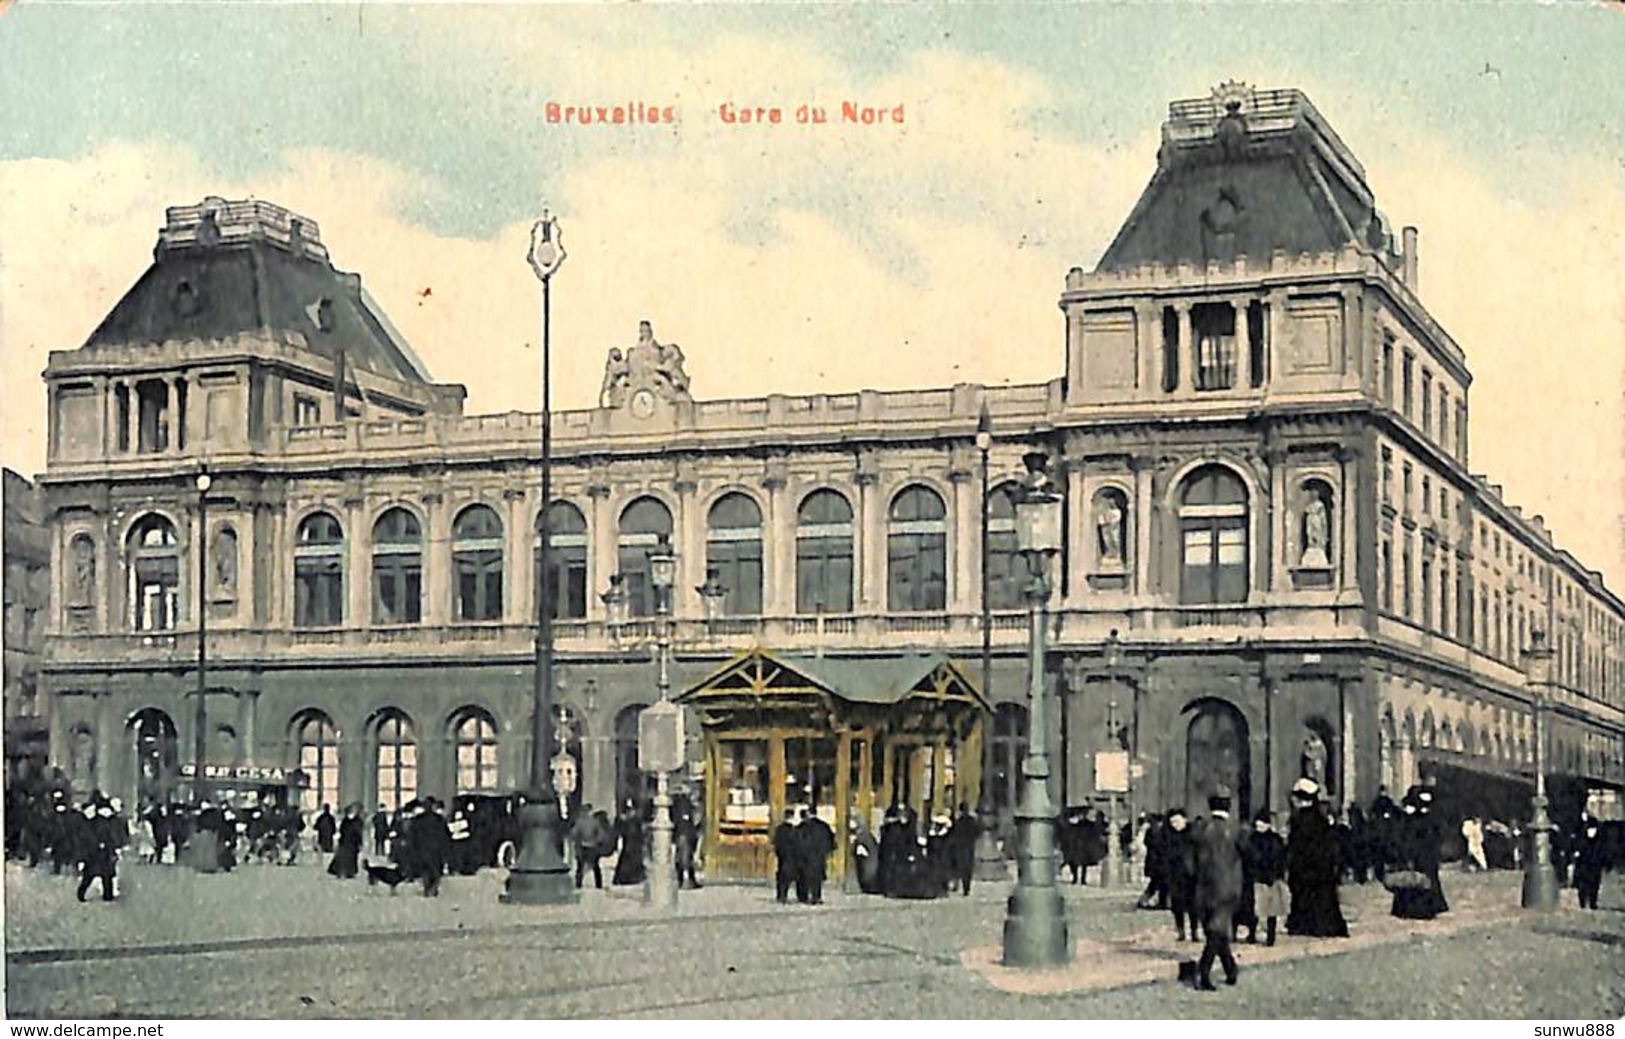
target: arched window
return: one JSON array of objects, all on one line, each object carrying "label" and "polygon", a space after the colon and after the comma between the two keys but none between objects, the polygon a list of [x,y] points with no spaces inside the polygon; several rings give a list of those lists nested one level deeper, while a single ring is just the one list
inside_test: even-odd
[{"label": "arched window", "polygon": [[1018,553],[1015,517],[1015,503],[1022,490],[1013,482],[996,487],[990,495],[988,511],[987,554],[989,609],[1013,609],[1023,606],[1025,587],[1030,577],[1025,561]]},{"label": "arched window", "polygon": [[852,509],[847,499],[835,490],[821,489],[808,494],[798,509],[796,537],[797,569],[797,613],[814,614],[826,612],[843,613],[852,611],[854,582]]},{"label": "arched window", "polygon": [[[550,604],[553,619],[580,619],[586,616],[587,592],[587,524],[581,511],[573,504],[563,501],[555,501],[549,504],[548,525],[550,532],[548,561],[551,572],[542,589],[544,600]],[[541,574],[540,557],[541,516],[537,518],[537,573]]]},{"label": "arched window", "polygon": [[148,515],[139,520],[131,529],[127,543],[130,562],[129,583],[132,629],[136,631],[171,631],[178,622],[180,566],[178,539],[173,525],[162,516]]},{"label": "arched window", "polygon": [[295,585],[295,627],[337,626],[344,621],[344,536],[338,520],[329,513],[319,512],[306,517],[299,525],[294,553]]},{"label": "arched window", "polygon": [[613,741],[616,766],[616,802],[617,808],[631,798],[643,802],[649,799],[654,778],[641,771],[638,766],[638,717],[647,705],[636,702],[623,708],[615,715]]},{"label": "arched window", "polygon": [[720,581],[727,590],[722,604],[724,613],[731,615],[757,615],[761,614],[763,591],[762,543],[762,519],[760,509],[754,501],[744,494],[733,492],[724,495],[715,502],[709,513],[706,550],[708,567],[716,567]]},{"label": "arched window", "polygon": [[421,622],[422,614],[422,534],[419,519],[406,509],[395,506],[380,516],[373,529],[373,619],[376,624],[409,624]]},{"label": "arched window", "polygon": [[1181,602],[1196,604],[1245,602],[1248,596],[1247,492],[1240,479],[1225,467],[1210,465],[1193,472],[1185,481],[1179,509],[1181,537]]},{"label": "arched window", "polygon": [[946,511],[942,498],[930,488],[916,485],[904,489],[892,500],[888,526],[888,608],[894,611],[928,611],[945,609],[946,600]]},{"label": "arched window", "polygon": [[298,716],[294,724],[294,738],[297,749],[298,767],[305,774],[308,785],[300,794],[301,809],[315,813],[324,804],[334,805],[339,799],[338,734],[330,716],[318,710],[309,710]]},{"label": "arched window", "polygon": [[1027,753],[1029,736],[1029,716],[1026,706],[1014,703],[999,703],[994,710],[991,743],[992,773],[988,787],[995,810],[1000,812],[1014,808],[1016,802],[1022,776],[1022,763]]},{"label": "arched window", "polygon": [[463,621],[482,621],[501,620],[503,611],[503,528],[496,512],[486,505],[475,504],[459,513],[453,525],[453,564],[457,576],[456,593],[457,598],[456,619]]},{"label": "arched window", "polygon": [[457,793],[491,792],[498,787],[497,759],[497,728],[494,720],[488,712],[479,708],[467,708],[456,716],[453,733],[457,766]]},{"label": "arched window", "polygon": [[619,572],[622,576],[627,612],[631,617],[647,617],[654,613],[655,605],[647,553],[663,540],[669,541],[672,531],[672,515],[661,502],[651,497],[642,497],[629,504],[621,514],[617,544]]},{"label": "arched window", "polygon": [[138,809],[147,804],[166,803],[172,800],[173,783],[178,773],[178,735],[174,722],[167,713],[156,708],[146,708],[136,713],[129,723],[129,733],[133,740],[137,769],[136,780],[137,802],[133,807]]},{"label": "arched window", "polygon": [[391,812],[417,797],[417,766],[415,737],[410,719],[397,709],[388,709],[378,717],[375,727],[375,771],[378,801],[388,806]]}]

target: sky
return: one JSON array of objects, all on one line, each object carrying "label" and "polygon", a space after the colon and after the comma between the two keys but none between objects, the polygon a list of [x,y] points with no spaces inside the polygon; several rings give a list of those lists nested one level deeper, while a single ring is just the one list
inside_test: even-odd
[{"label": "sky", "polygon": [[[1325,3],[717,6],[115,5],[21,3],[0,13],[0,462],[29,474],[43,469],[46,354],[77,347],[148,266],[165,207],[215,196],[269,199],[316,220],[337,267],[356,272],[438,379],[467,384],[469,412],[536,410],[537,287],[524,261],[529,226],[545,205],[560,217],[568,257],[553,290],[554,406],[593,405],[608,348],[628,345],[645,317],[661,340],[681,343],[698,398],[1042,381],[1061,374],[1064,338],[1056,302],[1067,268],[1093,266],[1150,177],[1169,100],[1205,96],[1224,79],[1304,90],[1359,159],[1390,223],[1420,226],[1422,300],[1466,351],[1472,373],[1472,468],[1505,485],[1508,499],[1545,518],[1560,544],[1625,588],[1625,119],[1625,15],[1617,3]],[[677,123],[589,126],[547,120],[548,105],[671,107]],[[841,125],[841,102],[904,112],[903,125]],[[722,105],[780,107],[779,125],[725,122]],[[796,107],[823,105],[831,123],[798,125]]]}]

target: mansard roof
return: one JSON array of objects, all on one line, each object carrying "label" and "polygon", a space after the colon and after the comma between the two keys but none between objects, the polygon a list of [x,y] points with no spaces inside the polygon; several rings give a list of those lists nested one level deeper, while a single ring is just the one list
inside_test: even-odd
[{"label": "mansard roof", "polygon": [[1291,255],[1335,252],[1351,244],[1378,251],[1397,265],[1396,249],[1359,164],[1306,97],[1297,90],[1258,91],[1234,82],[1220,85],[1209,98],[1171,102],[1155,174],[1096,268],[1103,271],[1130,269],[1148,264],[1206,266],[1211,260],[1226,264],[1241,256],[1265,260],[1277,251]]},{"label": "mansard roof", "polygon": [[333,268],[315,222],[272,204],[255,200],[231,202],[210,196],[197,206],[168,207],[152,264],[89,336],[85,348],[227,338],[246,332],[297,333],[309,349],[331,360],[342,350],[348,366],[404,382],[428,383],[428,371],[362,286],[360,276]]}]

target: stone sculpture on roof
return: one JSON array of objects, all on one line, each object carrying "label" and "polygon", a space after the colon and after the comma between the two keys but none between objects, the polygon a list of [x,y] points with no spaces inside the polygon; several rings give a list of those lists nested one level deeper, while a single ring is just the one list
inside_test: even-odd
[{"label": "stone sculpture on roof", "polygon": [[655,339],[651,322],[640,321],[638,340],[623,352],[619,347],[609,350],[600,397],[600,407],[617,408],[630,404],[633,411],[643,418],[651,414],[656,400],[672,403],[691,400],[683,353],[677,344],[662,344]]}]

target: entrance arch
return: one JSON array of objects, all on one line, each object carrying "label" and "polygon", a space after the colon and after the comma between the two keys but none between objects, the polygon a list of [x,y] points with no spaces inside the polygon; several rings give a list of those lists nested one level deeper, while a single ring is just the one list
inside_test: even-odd
[{"label": "entrance arch", "polygon": [[1245,717],[1233,704],[1219,698],[1202,698],[1187,705],[1184,713],[1190,716],[1186,737],[1185,799],[1187,811],[1193,814],[1206,812],[1209,797],[1222,786],[1229,790],[1235,818],[1248,818],[1251,808],[1250,748],[1249,729]]},{"label": "entrance arch", "polygon": [[163,710],[148,707],[132,716],[127,726],[127,734],[133,743],[135,800],[129,807],[135,811],[148,804],[170,802],[178,772],[178,733],[172,718]]}]

